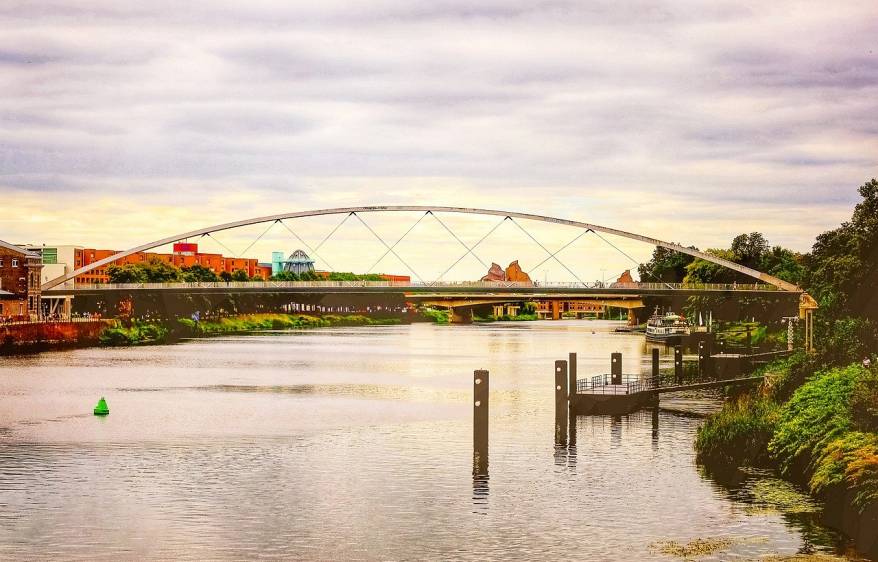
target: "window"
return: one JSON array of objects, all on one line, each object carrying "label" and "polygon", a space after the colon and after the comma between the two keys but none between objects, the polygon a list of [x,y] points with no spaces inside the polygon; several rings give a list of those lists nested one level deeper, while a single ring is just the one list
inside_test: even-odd
[{"label": "window", "polygon": [[57,264],[58,252],[58,248],[42,248],[42,262],[45,264]]},{"label": "window", "polygon": [[18,259],[14,258],[11,261],[11,266],[14,267],[18,267]]},{"label": "window", "polygon": [[4,258],[0,257],[0,267],[3,267],[4,264],[3,259]]}]

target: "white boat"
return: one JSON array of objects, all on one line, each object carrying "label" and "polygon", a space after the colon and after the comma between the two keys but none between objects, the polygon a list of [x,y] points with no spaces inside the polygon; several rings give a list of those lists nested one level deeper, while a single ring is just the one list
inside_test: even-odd
[{"label": "white boat", "polygon": [[683,336],[690,334],[690,327],[688,322],[684,316],[669,311],[662,315],[657,311],[647,320],[646,335],[647,340],[660,342],[664,342],[678,340]]}]

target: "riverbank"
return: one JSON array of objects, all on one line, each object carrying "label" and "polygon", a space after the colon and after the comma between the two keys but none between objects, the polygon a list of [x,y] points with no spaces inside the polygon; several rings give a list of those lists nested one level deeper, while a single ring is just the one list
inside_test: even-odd
[{"label": "riverbank", "polygon": [[206,320],[198,322],[188,319],[178,319],[174,321],[159,323],[137,321],[126,327],[120,324],[105,329],[100,335],[99,344],[107,346],[154,345],[174,342],[184,338],[208,337],[218,335],[241,334],[257,331],[307,329],[315,328],[390,325],[400,325],[404,321],[399,318],[373,318],[360,315],[330,315],[316,316],[296,314],[252,314]]},{"label": "riverbank", "polygon": [[822,368],[813,364],[807,356],[801,354],[765,367],[766,380],[758,389],[728,402],[720,412],[710,417],[698,432],[695,445],[699,461],[710,471],[727,473],[741,467],[770,468],[803,487],[824,503],[823,516],[826,523],[843,531],[855,541],[857,548],[873,557],[878,557],[878,372],[855,364],[844,367]]}]

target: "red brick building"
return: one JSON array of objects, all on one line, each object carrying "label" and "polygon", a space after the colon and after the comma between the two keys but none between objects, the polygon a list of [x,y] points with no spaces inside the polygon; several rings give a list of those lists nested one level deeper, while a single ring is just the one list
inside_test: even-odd
[{"label": "red brick building", "polygon": [[[244,270],[249,277],[261,278],[267,280],[271,275],[271,266],[260,265],[257,259],[245,258],[229,258],[220,254],[208,253],[199,253],[197,244],[191,243],[176,243],[173,248],[173,253],[139,252],[116,260],[112,265],[122,265],[143,263],[156,259],[181,268],[199,265],[209,269],[218,275],[225,271],[231,273],[237,270]],[[103,250],[86,248],[77,251],[76,260],[76,267],[82,267],[116,254],[117,250]],[[110,281],[107,272],[109,264],[81,275],[76,279],[76,283],[106,283]]]},{"label": "red brick building", "polygon": [[41,256],[0,240],[0,319],[38,320],[40,316],[41,305],[40,276],[42,265]]}]

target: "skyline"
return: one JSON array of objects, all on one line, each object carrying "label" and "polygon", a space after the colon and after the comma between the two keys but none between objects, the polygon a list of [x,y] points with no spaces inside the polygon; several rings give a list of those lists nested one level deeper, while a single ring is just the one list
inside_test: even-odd
[{"label": "skyline", "polygon": [[[620,8],[611,4],[486,2],[473,9],[460,2],[416,4],[389,1],[363,6],[205,3],[121,7],[111,2],[0,7],[0,75],[3,81],[0,191],[17,211],[0,219],[4,239],[19,243],[73,244],[120,249],[202,226],[273,213],[353,205],[420,204],[500,208],[592,222],[705,249],[725,245],[739,232],[762,231],[771,243],[807,252],[816,235],[845,221],[858,198],[855,190],[878,169],[878,61],[869,40],[878,18],[869,2],[847,2],[831,10],[785,2],[750,8],[730,2],[708,6],[680,1]],[[542,241],[556,249],[570,238],[547,231]],[[231,247],[244,248],[253,237],[243,232],[226,240]],[[408,226],[403,220],[385,227],[390,234]]]}]

